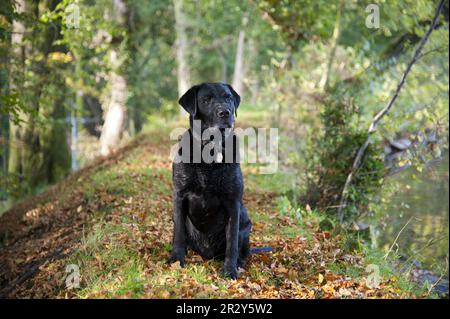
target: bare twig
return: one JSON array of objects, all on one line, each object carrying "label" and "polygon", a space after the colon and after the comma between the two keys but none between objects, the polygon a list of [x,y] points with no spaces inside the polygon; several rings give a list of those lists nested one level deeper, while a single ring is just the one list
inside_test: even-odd
[{"label": "bare twig", "polygon": [[376,130],[381,120],[389,111],[392,107],[405,83],[407,77],[412,67],[417,61],[421,53],[423,48],[428,40],[438,21],[445,0],[441,0],[437,8],[433,21],[424,37],[421,40],[418,47],[415,52],[412,59],[407,66],[405,70],[394,94],[388,103],[374,118],[369,128],[367,139],[359,149],[353,163],[352,168],[345,182],[342,193],[338,211],[338,218],[341,224],[343,223],[344,215],[344,209],[347,205],[348,194],[348,190],[351,184],[354,175],[360,166],[364,155],[369,145],[371,136]]},{"label": "bare twig", "polygon": [[402,261],[402,265],[406,265],[407,264],[423,251],[428,248],[444,239],[448,237],[448,235],[444,235],[436,239],[435,238],[431,238],[426,244],[416,251],[411,255],[403,262]]},{"label": "bare twig", "polygon": [[434,289],[442,280],[444,276],[444,275],[448,273],[449,263],[448,265],[448,260],[447,258],[446,268],[445,270],[434,284],[429,287],[427,297],[432,293]]},{"label": "bare twig", "polygon": [[432,49],[431,49],[427,51],[422,53],[418,58],[419,59],[420,59],[432,53],[437,52],[447,52],[449,48],[448,46],[441,46],[443,47],[439,47]]},{"label": "bare twig", "polygon": [[384,260],[386,260],[391,252],[393,248],[396,244],[400,236],[406,227],[407,227],[414,217],[411,217],[407,222],[401,229],[397,235],[394,241],[387,252],[384,257]]}]

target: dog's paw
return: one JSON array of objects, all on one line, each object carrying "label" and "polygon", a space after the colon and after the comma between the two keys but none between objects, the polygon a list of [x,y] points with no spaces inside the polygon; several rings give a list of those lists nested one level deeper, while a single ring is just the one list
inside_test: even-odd
[{"label": "dog's paw", "polygon": [[238,272],[237,267],[225,267],[224,272],[225,276],[231,279],[235,279],[234,280],[238,278]]},{"label": "dog's paw", "polygon": [[246,260],[242,258],[238,258],[237,266],[238,270],[240,268],[245,268],[246,262]]},{"label": "dog's paw", "polygon": [[185,263],[185,256],[181,254],[174,253],[173,252],[167,261],[168,264],[172,264],[178,262],[179,262],[180,266],[183,267],[184,267]]}]

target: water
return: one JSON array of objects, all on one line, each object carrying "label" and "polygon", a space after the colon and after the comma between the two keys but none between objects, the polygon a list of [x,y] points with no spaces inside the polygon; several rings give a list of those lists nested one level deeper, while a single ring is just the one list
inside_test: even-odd
[{"label": "water", "polygon": [[421,268],[432,270],[438,273],[443,273],[447,268],[449,249],[449,163],[448,154],[443,161],[419,174],[416,179],[412,171],[405,171],[388,178],[387,183],[388,188],[393,183],[398,183],[399,187],[397,192],[385,202],[385,215],[377,221],[376,245],[387,251],[403,227],[410,221],[401,233],[394,249],[400,255],[411,260],[418,260],[421,264]]}]

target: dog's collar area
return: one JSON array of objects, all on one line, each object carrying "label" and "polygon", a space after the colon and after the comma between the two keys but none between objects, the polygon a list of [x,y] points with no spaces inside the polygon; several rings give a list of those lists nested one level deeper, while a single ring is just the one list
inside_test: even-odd
[{"label": "dog's collar area", "polygon": [[[222,130],[221,138],[219,142],[212,134],[208,139],[201,139],[200,134],[191,128],[190,128],[188,132],[191,139],[191,148],[195,145],[200,146],[201,153],[205,148],[209,148],[211,153],[209,154],[215,159],[209,164],[225,163],[225,158],[228,158],[229,155],[226,156],[227,152],[233,151],[233,164],[235,161],[235,149],[234,130],[229,130],[229,134],[225,134]],[[209,163],[202,160],[202,163],[205,164]]]},{"label": "dog's collar area", "polygon": [[[192,130],[192,128],[189,129],[190,133],[190,134],[193,139],[193,141],[198,143],[202,146],[205,146],[211,143],[217,145],[213,135],[211,135],[209,139],[203,139],[196,130]],[[221,133],[220,145],[224,148],[226,143],[224,142],[229,139],[233,137],[234,130],[230,129],[228,134],[225,133],[225,129],[220,129]],[[203,135],[203,130],[202,133]]]}]

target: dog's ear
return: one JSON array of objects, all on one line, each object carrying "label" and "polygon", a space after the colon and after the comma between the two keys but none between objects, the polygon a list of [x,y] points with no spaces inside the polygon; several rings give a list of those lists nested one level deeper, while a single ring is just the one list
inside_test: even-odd
[{"label": "dog's ear", "polygon": [[240,97],[238,93],[233,89],[231,85],[227,84],[226,84],[228,87],[233,96],[235,109],[235,115],[237,118],[237,108],[239,107],[241,98]]},{"label": "dog's ear", "polygon": [[192,87],[179,99],[178,103],[194,118],[197,112],[197,95],[199,87],[199,85],[196,85]]}]

